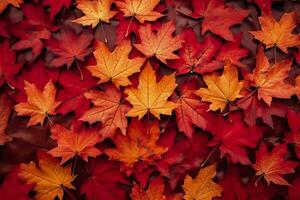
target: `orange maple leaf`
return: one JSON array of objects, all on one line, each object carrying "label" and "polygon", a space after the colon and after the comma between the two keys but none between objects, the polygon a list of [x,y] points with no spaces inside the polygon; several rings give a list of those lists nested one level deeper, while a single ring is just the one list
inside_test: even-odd
[{"label": "orange maple leaf", "polygon": [[284,13],[279,22],[276,21],[272,15],[267,15],[259,17],[259,23],[260,21],[262,31],[250,31],[251,34],[254,35],[255,39],[259,40],[260,41],[266,45],[266,49],[274,46],[280,48],[283,52],[287,53],[287,48],[289,47],[293,47],[299,45],[300,45],[300,35],[298,35],[292,34],[293,29],[297,26],[298,22],[297,18],[297,14],[296,12],[292,12],[290,13]]},{"label": "orange maple leaf", "polygon": [[2,96],[0,96],[0,145],[4,145],[7,141],[8,142],[12,140],[12,138],[6,134],[5,133],[7,126],[8,121],[11,113],[11,111],[9,107],[4,101],[4,97]]},{"label": "orange maple leaf", "polygon": [[146,56],[149,57],[154,56],[162,62],[166,64],[166,59],[178,59],[179,57],[173,53],[175,51],[182,47],[183,40],[179,36],[173,37],[172,35],[175,30],[174,22],[173,21],[169,21],[169,22],[162,24],[161,28],[159,29],[157,33],[153,32],[150,24],[146,24],[146,25],[141,27],[138,31],[139,35],[141,39],[141,44],[134,44],[134,46]]},{"label": "orange maple leaf", "polygon": [[148,131],[144,124],[136,119],[133,119],[128,127],[127,134],[126,136],[120,134],[116,134],[113,140],[117,148],[113,149],[109,149],[104,152],[110,157],[110,159],[119,161],[123,162],[126,166],[131,167],[137,162],[141,160],[150,162],[154,159],[160,158],[161,154],[167,151],[167,148],[157,145],[156,142],[159,138],[160,132],[158,121],[155,121]]},{"label": "orange maple leaf", "polygon": [[129,85],[131,83],[128,78],[131,75],[135,73],[140,71],[140,67],[143,65],[145,58],[138,57],[131,59],[128,58],[130,51],[131,53],[132,47],[130,41],[126,40],[116,47],[112,53],[104,43],[98,41],[94,53],[97,63],[97,65],[87,66],[88,70],[92,73],[92,75],[100,79],[98,83],[102,83],[106,82],[110,80],[116,85],[116,87]]},{"label": "orange maple leaf", "polygon": [[144,23],[144,21],[154,21],[159,18],[163,16],[161,13],[152,10],[159,4],[160,0],[119,0],[115,2],[119,9],[123,12],[125,17],[129,17],[131,16],[136,18],[140,23]]},{"label": "orange maple leaf", "polygon": [[84,130],[79,132],[74,130],[72,126],[70,130],[58,124],[56,124],[51,127],[51,138],[57,142],[57,147],[56,147],[47,152],[55,157],[62,157],[61,164],[63,164],[70,159],[77,155],[83,158],[88,163],[88,157],[96,157],[101,154],[101,151],[93,146],[100,142],[101,137],[98,133],[98,130],[94,129],[90,129]]},{"label": "orange maple leaf", "polygon": [[27,102],[23,102],[16,105],[15,108],[15,112],[16,110],[18,116],[31,116],[30,120],[27,125],[27,126],[31,126],[35,125],[39,123],[42,125],[46,116],[49,117],[49,115],[56,115],[55,110],[59,105],[62,102],[57,102],[55,101],[56,93],[56,89],[54,85],[51,80],[45,86],[43,91],[40,91],[35,85],[25,81],[25,85],[24,89],[27,96]]},{"label": "orange maple leaf", "polygon": [[224,67],[224,70],[223,75],[219,76],[215,73],[208,75],[204,75],[203,78],[208,88],[201,88],[195,92],[195,94],[201,97],[203,101],[207,101],[211,103],[209,107],[210,110],[215,111],[219,109],[223,111],[228,104],[229,103],[234,101],[239,98],[243,97],[243,95],[239,93],[243,87],[243,81],[238,82],[238,73],[237,68],[233,65],[229,63]]},{"label": "orange maple leaf", "polygon": [[155,179],[151,181],[146,191],[142,190],[144,189],[138,185],[134,183],[134,184],[131,195],[130,196],[132,200],[180,200],[182,199],[182,195],[180,194],[176,194],[168,196],[164,195],[165,187],[163,180],[160,178],[155,178]]},{"label": "orange maple leaf", "polygon": [[183,198],[186,200],[210,200],[214,197],[220,197],[223,190],[222,186],[212,181],[216,174],[216,167],[215,165],[211,165],[202,169],[201,168],[195,179],[193,180],[191,176],[187,175],[186,176],[184,180],[183,189],[185,194]]},{"label": "orange maple leaf", "polygon": [[290,185],[282,176],[282,175],[292,173],[294,172],[294,168],[298,165],[298,163],[294,161],[287,161],[284,159],[287,154],[286,144],[279,145],[275,146],[273,150],[269,153],[267,148],[265,144],[261,144],[260,148],[259,149],[256,154],[256,163],[252,165],[253,167],[256,171],[256,175],[259,176],[264,177],[264,178],[268,183],[272,182],[276,184],[283,185]]},{"label": "orange maple leaf", "polygon": [[26,183],[30,184],[34,184],[34,190],[37,194],[36,193],[35,199],[40,200],[54,200],[57,196],[59,200],[62,200],[64,191],[68,188],[71,189],[76,189],[71,183],[77,176],[71,175],[71,165],[66,166],[64,167],[59,165],[59,161],[55,159],[45,152],[39,151],[38,153],[39,163],[39,167],[32,161],[28,164],[22,163],[20,166],[19,177],[26,181]]},{"label": "orange maple leaf", "polygon": [[262,99],[270,106],[273,98],[284,98],[286,99],[296,93],[295,87],[283,81],[288,77],[289,73],[292,63],[293,62],[289,60],[285,60],[278,62],[271,67],[267,58],[264,54],[263,48],[259,46],[258,52],[256,56],[256,66],[252,74],[248,74],[245,78],[249,80],[251,85],[257,88],[258,94],[258,99]]},{"label": "orange maple leaf", "polygon": [[113,2],[113,0],[92,0],[94,1],[86,0],[77,0],[77,8],[83,12],[84,16],[77,19],[73,20],[73,22],[87,26],[92,25],[92,29],[93,28],[97,26],[99,22],[103,21],[104,22],[109,23],[109,20],[118,12],[116,11],[111,11],[110,9]]},{"label": "orange maple leaf", "polygon": [[160,114],[171,115],[173,109],[177,107],[176,103],[171,102],[166,100],[173,92],[176,87],[175,78],[175,73],[165,76],[161,79],[159,83],[156,82],[156,76],[155,72],[149,62],[141,73],[139,79],[139,84],[138,88],[130,87],[126,88],[125,93],[129,96],[126,98],[134,107],[130,109],[126,116],[133,117],[138,116],[140,120],[147,112],[151,113],[160,120]]},{"label": "orange maple leaf", "polygon": [[121,99],[121,92],[111,85],[107,87],[105,92],[99,91],[91,91],[84,94],[85,98],[89,99],[94,105],[94,107],[85,112],[83,116],[80,119],[80,120],[89,122],[91,124],[100,121],[102,122],[102,128],[99,133],[102,137],[102,140],[108,137],[112,137],[117,129],[119,128],[124,136],[125,134],[126,136],[127,120],[125,114],[130,110],[129,106],[125,104],[122,104]]},{"label": "orange maple leaf", "polygon": [[10,4],[16,7],[20,7],[19,3],[20,4],[23,3],[23,0],[1,0],[0,3],[0,12],[1,14],[3,10]]}]

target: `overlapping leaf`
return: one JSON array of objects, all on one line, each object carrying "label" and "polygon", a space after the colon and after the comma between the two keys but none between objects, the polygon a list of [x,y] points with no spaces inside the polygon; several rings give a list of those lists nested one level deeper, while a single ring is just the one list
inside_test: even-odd
[{"label": "overlapping leaf", "polygon": [[128,96],[126,99],[133,105],[133,109],[132,107],[126,115],[130,117],[134,117],[138,116],[140,120],[148,112],[152,113],[155,117],[159,119],[161,114],[171,115],[173,109],[176,108],[176,104],[167,100],[172,93],[176,87],[175,78],[175,74],[168,75],[163,77],[157,84],[156,80],[156,76],[155,72],[150,64],[151,63],[147,63],[145,68],[141,73],[139,79],[139,86],[136,88],[132,87],[126,88],[125,92]]}]

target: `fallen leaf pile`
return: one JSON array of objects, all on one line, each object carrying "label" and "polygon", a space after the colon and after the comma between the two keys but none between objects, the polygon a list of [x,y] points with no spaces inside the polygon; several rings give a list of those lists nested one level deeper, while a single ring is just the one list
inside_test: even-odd
[{"label": "fallen leaf pile", "polygon": [[0,199],[13,200],[182,200],[300,200],[300,2],[295,0],[88,0],[0,0]]}]

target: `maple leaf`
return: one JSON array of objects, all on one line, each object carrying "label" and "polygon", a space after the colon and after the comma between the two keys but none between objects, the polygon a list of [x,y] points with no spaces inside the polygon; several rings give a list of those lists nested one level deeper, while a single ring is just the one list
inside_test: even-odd
[{"label": "maple leaf", "polygon": [[45,85],[45,86],[43,91],[41,91],[37,88],[35,84],[32,84],[26,81],[25,82],[25,87],[24,89],[27,96],[27,102],[23,102],[16,105],[15,108],[16,113],[17,112],[18,116],[31,116],[30,120],[27,125],[27,126],[31,126],[35,125],[39,123],[42,125],[46,116],[52,115],[56,115],[55,110],[59,105],[62,102],[56,102],[55,99],[56,93],[56,89],[54,85],[51,80]]},{"label": "maple leaf", "polygon": [[234,42],[234,37],[230,30],[230,27],[241,23],[245,17],[249,15],[249,10],[238,10],[231,6],[225,5],[224,0],[192,0],[192,5],[194,10],[193,17],[198,18],[203,18],[201,25],[201,31],[202,35],[209,31],[215,34],[220,36],[226,40]]},{"label": "maple leaf", "polygon": [[300,158],[300,127],[298,122],[300,117],[299,113],[294,112],[290,110],[287,115],[287,119],[289,126],[291,130],[289,134],[287,134],[286,141],[290,144],[294,144],[295,148],[295,152],[298,158]]},{"label": "maple leaf", "polygon": [[264,54],[262,47],[258,47],[258,52],[256,56],[256,65],[254,70],[252,74],[249,74],[244,78],[251,81],[251,85],[257,88],[258,96],[258,100],[262,99],[270,106],[273,98],[285,98],[285,99],[289,98],[296,92],[294,87],[289,84],[283,81],[288,77],[292,62],[291,60],[285,60],[278,62],[271,67],[267,58]]},{"label": "maple leaf", "polygon": [[91,124],[100,121],[102,122],[102,128],[99,132],[100,135],[102,135],[102,140],[108,137],[112,137],[118,128],[120,129],[123,135],[126,135],[127,121],[125,114],[129,111],[129,106],[121,102],[121,93],[113,86],[110,85],[106,87],[106,91],[91,91],[84,94],[84,96],[94,104],[94,107],[86,111],[80,120],[89,122]]},{"label": "maple leaf", "polygon": [[88,157],[96,157],[101,154],[101,151],[93,146],[100,142],[100,138],[101,138],[96,129],[88,129],[80,131],[76,131],[72,126],[70,131],[60,124],[56,124],[51,127],[51,138],[57,142],[57,147],[56,147],[47,152],[55,157],[62,157],[61,165],[75,156],[79,156],[83,158],[88,163]]},{"label": "maple leaf", "polygon": [[104,22],[109,23],[109,20],[118,12],[116,11],[111,11],[111,6],[114,0],[95,0],[91,1],[83,0],[77,0],[77,8],[83,12],[84,16],[77,19],[73,20],[73,22],[87,26],[92,25],[92,29],[93,28],[97,26],[99,22],[103,21]]},{"label": "maple leaf", "polygon": [[[222,186],[223,190],[221,199],[224,200],[236,199],[243,200],[250,200],[250,198],[245,184],[242,183],[240,175],[240,171],[239,168],[231,166],[227,170],[227,172],[219,183]],[[259,199],[262,200],[264,199]]]},{"label": "maple leaf", "polygon": [[187,137],[192,138],[195,132],[193,125],[195,125],[205,130],[207,129],[209,123],[212,119],[212,115],[208,112],[207,113],[208,108],[208,104],[201,101],[199,97],[195,95],[196,88],[195,79],[189,82],[179,85],[180,95],[173,95],[171,100],[179,106],[175,110],[176,115],[177,123],[179,130],[184,132]]},{"label": "maple leaf", "polygon": [[0,87],[5,81],[9,81],[6,79],[10,79],[19,71],[23,64],[21,63],[15,63],[16,61],[16,55],[14,51],[10,49],[9,42],[10,41],[6,40],[0,44],[0,55],[2,55],[2,59],[0,59]]},{"label": "maple leaf", "polygon": [[127,131],[127,135],[125,136],[121,134],[116,134],[113,140],[117,148],[113,149],[109,149],[104,152],[109,156],[111,160],[115,160],[123,162],[126,166],[131,167],[137,162],[141,160],[150,162],[155,159],[160,158],[161,154],[167,151],[167,148],[165,148],[156,144],[157,139],[159,138],[160,132],[158,124],[156,120],[149,130],[145,127],[143,123],[135,119],[133,119],[129,125]]},{"label": "maple leaf", "polygon": [[248,94],[243,95],[249,98],[245,98],[238,101],[237,102],[238,107],[244,110],[244,120],[247,124],[248,126],[252,127],[256,125],[256,119],[261,118],[263,122],[270,126],[270,127],[274,128],[274,124],[272,119],[272,115],[281,117],[285,117],[286,113],[286,110],[283,104],[278,102],[272,102],[272,105],[270,106],[264,102],[259,100],[258,99],[257,95],[251,95],[252,92],[248,92]]},{"label": "maple leaf", "polygon": [[229,62],[237,66],[241,67],[245,67],[245,65],[239,61],[243,58],[245,57],[249,54],[249,50],[245,48],[242,48],[240,47],[241,43],[241,39],[242,35],[241,34],[237,34],[236,36],[235,34],[235,42],[227,42],[221,46],[218,53],[215,58],[217,59],[215,60],[221,61],[225,63],[227,63]]},{"label": "maple leaf", "polygon": [[53,0],[44,0],[43,3],[43,5],[49,6],[51,7],[50,14],[50,18],[53,20],[55,16],[63,7],[67,8],[71,6],[72,0],[59,0],[61,1]]},{"label": "maple leaf", "polygon": [[186,176],[184,180],[184,183],[182,187],[184,191],[185,194],[183,198],[186,200],[210,200],[214,197],[218,197],[221,196],[222,190],[223,190],[221,186],[211,180],[215,177],[216,173],[216,167],[215,165],[211,165],[209,166],[204,168],[200,170],[196,178],[194,179],[193,180],[191,176],[187,175]]},{"label": "maple leaf", "polygon": [[[6,199],[25,200],[29,200],[32,198],[29,198],[28,194],[30,191],[32,187],[32,185],[22,183],[22,182],[18,176],[17,170],[15,169],[13,169],[6,177],[4,181],[0,187],[0,191],[1,197],[2,199]],[[14,188],[13,190],[11,189]]]},{"label": "maple leaf", "polygon": [[51,80],[54,82],[56,82],[59,76],[59,71],[55,70],[45,67],[45,65],[43,61],[39,59],[31,65],[27,65],[26,67],[21,70],[21,72],[14,76],[12,80],[9,80],[11,85],[15,88],[18,89],[17,96],[15,97],[17,102],[23,102],[27,100],[26,94],[24,89],[25,85],[25,81],[29,82],[35,85],[39,90],[43,90],[44,86]]},{"label": "maple leaf", "polygon": [[10,4],[14,6],[19,8],[21,3],[23,3],[23,0],[1,0],[0,5],[0,13],[2,13],[5,8]]},{"label": "maple leaf", "polygon": [[[214,137],[208,144],[208,146],[212,146],[219,147],[221,153],[221,157],[228,156],[230,161],[234,163],[238,162],[244,165],[249,165],[250,163],[247,152],[246,153],[246,148],[255,148],[259,139],[261,138],[262,134],[262,128],[258,127],[247,128],[243,122],[240,115],[237,113],[235,113],[230,116],[233,123],[228,122],[221,117],[217,118],[213,124],[210,124],[211,128],[210,129],[212,132]],[[220,124],[220,126],[216,126],[215,124]]]},{"label": "maple leaf", "polygon": [[162,179],[159,177],[151,181],[149,185],[147,190],[145,191],[139,186],[136,184],[134,184],[131,195],[130,196],[132,200],[163,200],[161,199],[170,200],[178,200],[182,199],[181,195],[180,194],[176,194],[168,196],[164,195],[165,186]]},{"label": "maple leaf", "polygon": [[84,82],[75,72],[71,70],[63,71],[65,72],[60,73],[59,79],[58,81],[63,88],[63,89],[59,90],[57,96],[57,100],[62,102],[58,108],[57,108],[56,112],[60,114],[65,115],[73,111],[75,115],[73,123],[76,129],[76,124],[80,125],[81,122],[77,120],[84,114],[86,110],[88,110],[90,106],[90,102],[84,97],[84,93],[89,91],[97,87],[97,82],[96,78],[92,77],[89,71],[88,71],[85,66],[82,70],[82,74],[84,78]]},{"label": "maple leaf", "polygon": [[284,144],[278,145],[273,148],[271,152],[268,152],[268,150],[265,144],[261,144],[259,149],[256,153],[256,163],[251,166],[256,170],[256,175],[258,176],[262,176],[267,181],[268,185],[272,182],[279,185],[290,185],[282,176],[282,175],[292,173],[294,173],[294,169],[298,164],[298,162],[292,161],[288,161],[284,159],[287,153],[286,144]]},{"label": "maple leaf", "polygon": [[0,145],[4,145],[7,142],[11,141],[13,139],[5,133],[9,119],[11,112],[10,108],[9,107],[4,100],[4,97],[2,96],[0,96]]},{"label": "maple leaf", "polygon": [[182,47],[183,40],[181,40],[180,36],[177,36],[173,37],[172,35],[175,30],[174,22],[173,21],[169,21],[169,22],[162,24],[161,28],[156,33],[152,31],[151,26],[150,24],[145,24],[147,25],[141,27],[138,31],[139,35],[141,39],[141,44],[134,44],[134,46],[146,56],[149,57],[154,56],[162,62],[166,64],[166,59],[178,59],[179,57],[173,53],[175,51]]},{"label": "maple leaf", "polygon": [[137,88],[131,87],[126,88],[125,93],[129,96],[125,99],[130,102],[133,106],[125,116],[134,117],[138,116],[140,120],[147,112],[152,113],[156,118],[160,119],[160,114],[171,115],[173,109],[177,106],[174,102],[167,101],[168,98],[172,93],[176,87],[175,78],[175,73],[165,76],[157,84],[156,80],[156,76],[155,72],[149,62],[146,65],[146,66],[139,76],[139,84]]},{"label": "maple leaf", "polygon": [[84,58],[92,52],[92,48],[90,47],[89,46],[93,38],[93,37],[90,33],[86,32],[82,32],[79,36],[74,33],[73,31],[69,30],[62,30],[56,39],[51,39],[47,41],[47,49],[56,55],[57,57],[53,58],[49,63],[49,66],[59,67],[65,64],[67,65],[67,68],[71,68],[70,67],[75,60],[85,61],[84,60]]},{"label": "maple leaf", "polygon": [[92,65],[87,67],[92,74],[94,76],[100,79],[98,83],[102,83],[106,82],[110,80],[114,83],[116,87],[129,85],[131,83],[128,78],[131,75],[135,73],[140,71],[140,67],[143,65],[145,58],[138,57],[131,59],[128,58],[132,48],[129,40],[125,40],[115,48],[112,53],[104,43],[98,41],[94,53],[97,63],[97,65]]},{"label": "maple leaf", "polygon": [[119,163],[96,158],[98,159],[89,161],[87,171],[90,176],[86,179],[81,188],[79,193],[84,193],[87,199],[90,200],[104,199],[107,200],[126,199],[126,194],[124,188],[121,186],[129,183],[128,182],[125,177],[123,173],[120,172],[120,167]]},{"label": "maple leaf", "polygon": [[136,18],[140,23],[144,23],[146,21],[154,21],[163,16],[161,13],[152,10],[158,5],[159,1],[160,0],[117,0],[115,2],[119,9],[123,12],[125,17],[129,17],[131,16]]},{"label": "maple leaf", "polygon": [[209,142],[208,137],[203,134],[195,134],[192,139],[187,138],[182,135],[177,136],[176,126],[174,122],[174,126],[173,124],[168,127],[160,137],[158,144],[167,148],[168,148],[168,151],[162,155],[161,159],[157,160],[155,164],[156,168],[160,172],[162,176],[166,177],[172,189],[177,188],[177,183],[184,179],[187,172],[193,169],[200,167],[203,162],[209,153],[209,149],[207,147],[207,143]]},{"label": "maple leaf", "polygon": [[272,15],[267,15],[259,17],[259,23],[260,21],[262,31],[250,31],[251,34],[258,40],[265,44],[267,49],[274,46],[277,47],[283,51],[283,52],[288,53],[287,48],[289,47],[293,47],[299,45],[300,45],[300,36],[298,35],[292,34],[293,29],[297,26],[298,23],[297,16],[296,12],[291,12],[289,13],[284,13],[281,18],[279,22],[276,21]]},{"label": "maple leaf", "polygon": [[28,164],[22,163],[20,166],[19,177],[24,180],[29,184],[34,184],[33,190],[37,192],[35,198],[39,200],[45,199],[49,200],[58,197],[59,200],[62,200],[64,191],[68,188],[71,189],[76,189],[71,183],[77,176],[71,175],[71,166],[69,165],[64,167],[59,165],[59,162],[48,154],[42,151],[38,151],[39,167],[32,161]]},{"label": "maple leaf", "polygon": [[223,111],[228,103],[232,102],[239,98],[244,97],[240,93],[240,92],[243,87],[243,81],[238,82],[238,73],[237,68],[229,63],[224,67],[223,75],[219,76],[215,73],[209,75],[205,75],[204,74],[203,79],[208,87],[209,88],[201,88],[195,92],[195,94],[201,97],[203,101],[207,101],[211,103],[209,107],[210,110],[215,111],[219,109]]},{"label": "maple leaf", "polygon": [[12,26],[8,29],[17,37],[21,39],[12,45],[12,50],[18,50],[33,49],[30,54],[30,58],[28,54],[26,60],[32,61],[42,52],[44,45],[43,41],[51,38],[51,32],[56,30],[59,28],[56,26],[52,26],[51,22],[43,7],[41,6],[35,6],[31,4],[25,4],[22,8],[25,18],[25,20],[23,20],[19,23]]},{"label": "maple leaf", "polygon": [[171,67],[177,70],[177,75],[196,72],[197,73],[202,74],[206,72],[211,72],[216,70],[222,67],[222,63],[213,59],[213,58],[222,44],[220,40],[213,36],[206,36],[199,44],[195,32],[191,29],[186,29],[181,34],[181,38],[185,41],[182,48],[179,51],[179,59],[173,60],[170,61],[170,67]]}]

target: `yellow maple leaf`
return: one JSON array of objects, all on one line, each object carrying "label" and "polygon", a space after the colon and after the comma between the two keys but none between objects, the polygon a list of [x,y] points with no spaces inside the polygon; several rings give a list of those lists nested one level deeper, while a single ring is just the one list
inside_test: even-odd
[{"label": "yellow maple leaf", "polygon": [[35,125],[39,123],[43,124],[45,117],[51,115],[55,115],[55,109],[59,106],[60,102],[55,101],[56,93],[56,89],[54,85],[51,80],[45,86],[43,91],[40,91],[35,85],[25,81],[25,85],[24,89],[27,96],[27,102],[23,102],[16,105],[15,108],[15,112],[16,110],[18,116],[31,116],[30,120],[27,125],[27,126],[31,126]]},{"label": "yellow maple leaf", "polygon": [[125,17],[129,17],[131,16],[136,18],[140,23],[144,23],[144,21],[154,21],[159,18],[163,16],[161,13],[152,10],[157,6],[157,4],[161,1],[159,0],[120,0],[115,2],[119,9],[123,12]]},{"label": "yellow maple leaf", "polygon": [[44,152],[38,152],[39,164],[38,168],[35,163],[31,161],[28,165],[23,163],[20,166],[19,177],[26,181],[29,184],[34,184],[34,189],[37,193],[35,197],[38,200],[53,200],[57,196],[59,200],[62,200],[64,191],[67,188],[72,189],[76,188],[70,183],[77,177],[71,174],[71,165],[64,167],[59,165],[59,161],[55,159],[48,154]]},{"label": "yellow maple leaf", "polygon": [[266,45],[266,48],[269,48],[275,46],[279,48],[284,52],[287,53],[287,48],[295,46],[300,45],[300,35],[298,35],[292,34],[293,29],[297,26],[298,22],[297,18],[297,14],[296,12],[293,12],[289,13],[284,13],[279,22],[276,21],[272,15],[268,15],[259,17],[259,23],[260,21],[262,31],[250,31],[251,34],[254,35],[255,39],[259,40],[260,41]]},{"label": "yellow maple leaf", "polygon": [[102,83],[106,82],[110,80],[114,83],[116,87],[129,85],[131,83],[128,78],[128,77],[134,73],[139,72],[142,65],[145,59],[140,57],[138,57],[131,59],[128,58],[130,52],[132,48],[130,41],[126,40],[116,47],[112,53],[104,43],[98,41],[94,53],[97,63],[97,65],[87,66],[88,70],[92,73],[92,75],[100,79],[98,83]]},{"label": "yellow maple leaf", "polygon": [[10,4],[16,7],[17,7],[21,6],[18,4],[23,3],[23,0],[1,0],[0,3],[0,13]]},{"label": "yellow maple leaf", "polygon": [[108,149],[104,152],[113,160],[116,160],[124,163],[128,167],[132,167],[136,163],[141,160],[151,162],[152,160],[159,159],[161,155],[167,151],[167,148],[160,146],[156,143],[160,135],[160,131],[158,121],[155,121],[148,131],[146,127],[140,120],[139,122],[135,117],[131,122],[127,130],[127,135],[125,136],[119,133],[115,135],[113,140],[117,148]]},{"label": "yellow maple leaf", "polygon": [[185,200],[210,200],[214,197],[220,197],[223,190],[222,186],[216,183],[212,180],[216,174],[216,167],[215,165],[211,165],[209,166],[204,168],[200,170],[196,178],[194,179],[193,180],[191,176],[187,175],[186,176],[184,180],[184,185],[182,186],[185,194],[184,197]]},{"label": "yellow maple leaf", "polygon": [[169,22],[162,24],[161,28],[159,29],[157,33],[153,32],[150,24],[146,24],[146,25],[141,27],[138,31],[141,39],[141,44],[134,44],[134,46],[146,56],[149,57],[154,56],[162,62],[166,64],[166,59],[178,59],[179,57],[173,53],[175,51],[182,47],[183,40],[178,36],[174,37],[172,35],[175,30],[174,22],[173,21],[169,21]]},{"label": "yellow maple leaf", "polygon": [[84,14],[86,16],[81,17],[77,19],[73,20],[73,22],[87,26],[92,25],[92,28],[96,27],[99,22],[102,21],[108,23],[111,18],[118,12],[116,11],[111,11],[110,9],[113,2],[113,0],[92,0],[94,1],[86,0],[77,0],[77,8],[81,10]]},{"label": "yellow maple leaf", "polygon": [[147,112],[151,113],[160,120],[160,114],[168,115],[172,115],[172,110],[178,106],[174,103],[166,100],[173,92],[176,87],[175,78],[175,73],[165,76],[161,79],[159,83],[156,82],[156,76],[155,72],[149,62],[148,62],[145,68],[141,73],[139,77],[139,83],[138,88],[130,87],[125,89],[125,93],[129,96],[125,99],[128,100],[133,106],[125,116],[134,117],[138,116],[140,120]]},{"label": "yellow maple leaf", "polygon": [[238,98],[243,97],[240,93],[240,92],[243,87],[243,83],[242,81],[238,82],[238,72],[236,67],[229,63],[224,67],[224,71],[222,76],[218,76],[216,72],[210,75],[204,75],[203,78],[208,88],[201,88],[195,92],[195,94],[201,97],[203,101],[211,102],[210,106],[209,107],[210,110],[215,111],[219,109],[222,111],[224,110],[227,104],[234,101]]}]

